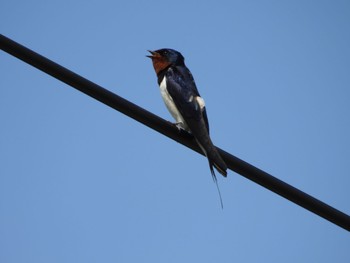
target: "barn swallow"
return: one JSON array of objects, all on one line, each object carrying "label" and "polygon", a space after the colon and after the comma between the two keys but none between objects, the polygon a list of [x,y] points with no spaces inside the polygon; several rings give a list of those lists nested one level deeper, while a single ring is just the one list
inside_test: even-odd
[{"label": "barn swallow", "polygon": [[176,126],[192,134],[196,141],[208,160],[210,169],[213,179],[217,183],[217,179],[213,167],[221,174],[225,177],[227,176],[227,166],[214,145],[209,135],[209,125],[206,110],[205,103],[198,91],[195,82],[191,73],[184,63],[184,58],[180,52],[172,49],[160,49],[155,51],[149,51],[151,55],[146,56],[152,59],[154,69],[157,75],[161,94],[167,108],[176,121]]}]

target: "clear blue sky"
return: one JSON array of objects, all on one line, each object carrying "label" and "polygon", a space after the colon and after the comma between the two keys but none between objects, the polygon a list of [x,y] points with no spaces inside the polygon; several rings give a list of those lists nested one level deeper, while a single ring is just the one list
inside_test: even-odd
[{"label": "clear blue sky", "polygon": [[[350,236],[348,232],[242,177],[232,172],[226,178],[218,177],[225,206],[222,210],[205,158],[155,132],[5,53],[0,51],[0,262],[8,263],[33,262],[153,262],[350,262]],[[168,120],[172,120],[161,99],[151,63],[146,57],[146,50],[168,47],[181,51],[196,80],[200,92],[206,101],[213,142],[222,148],[346,213],[350,213],[349,191],[350,135],[350,1],[67,1],[2,1],[0,12],[0,32],[5,35],[127,99]]]}]

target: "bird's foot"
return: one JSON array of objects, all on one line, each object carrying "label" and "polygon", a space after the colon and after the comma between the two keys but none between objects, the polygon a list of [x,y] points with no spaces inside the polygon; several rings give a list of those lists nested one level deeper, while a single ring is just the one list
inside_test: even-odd
[{"label": "bird's foot", "polygon": [[177,122],[175,123],[172,124],[180,131],[182,130],[185,131],[186,131],[182,122]]},{"label": "bird's foot", "polygon": [[177,123],[172,123],[172,125],[174,125],[177,129],[179,133],[186,136],[193,137],[193,136],[190,131],[189,131],[185,128],[183,123],[181,122],[175,122]]}]

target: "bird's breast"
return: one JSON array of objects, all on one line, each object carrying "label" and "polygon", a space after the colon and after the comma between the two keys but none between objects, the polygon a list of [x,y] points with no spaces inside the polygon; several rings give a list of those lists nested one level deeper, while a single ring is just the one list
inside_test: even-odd
[{"label": "bird's breast", "polygon": [[175,104],[173,99],[169,93],[167,87],[167,81],[165,75],[164,77],[160,84],[160,89],[161,95],[166,106],[168,110],[171,114],[177,123],[182,123],[183,128],[186,130],[188,130],[188,128],[186,122],[185,122],[183,117]]}]

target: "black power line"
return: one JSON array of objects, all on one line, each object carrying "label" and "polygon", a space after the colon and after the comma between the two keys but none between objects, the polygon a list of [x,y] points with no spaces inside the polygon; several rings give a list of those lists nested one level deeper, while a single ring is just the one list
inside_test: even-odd
[{"label": "black power line", "polygon": [[[115,94],[88,80],[29,49],[0,34],[0,48],[6,52],[31,65],[54,77],[101,102],[113,108],[176,141],[201,154],[202,153],[198,146],[191,136],[185,133],[178,131],[172,124]],[[311,196],[288,184],[259,169],[240,159],[218,148],[220,153],[227,164],[229,169],[280,195],[289,200],[349,231],[350,231],[350,216],[330,206]]]}]

